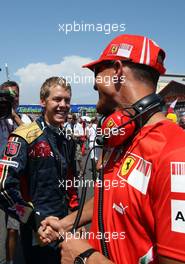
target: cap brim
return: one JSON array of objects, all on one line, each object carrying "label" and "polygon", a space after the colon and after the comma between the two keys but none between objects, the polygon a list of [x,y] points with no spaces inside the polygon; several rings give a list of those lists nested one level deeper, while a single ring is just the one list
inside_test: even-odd
[{"label": "cap brim", "polygon": [[97,59],[99,60],[96,60],[90,63],[83,65],[82,68],[88,68],[93,71],[95,66],[96,65],[102,62],[104,60],[101,59]]},{"label": "cap brim", "polygon": [[104,61],[108,61],[121,60],[128,60],[128,58],[126,58],[118,56],[114,57],[116,56],[108,56],[105,58],[99,58],[99,59],[87,64],[83,65],[82,68],[88,68],[93,71],[95,66],[98,64],[99,64]]}]

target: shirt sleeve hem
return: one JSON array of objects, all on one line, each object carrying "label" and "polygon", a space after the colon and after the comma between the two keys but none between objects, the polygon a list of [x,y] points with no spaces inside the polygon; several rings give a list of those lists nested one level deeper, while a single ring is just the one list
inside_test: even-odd
[{"label": "shirt sleeve hem", "polygon": [[164,245],[157,244],[158,252],[159,255],[170,258],[180,261],[185,261],[185,251],[180,250],[164,246]]}]

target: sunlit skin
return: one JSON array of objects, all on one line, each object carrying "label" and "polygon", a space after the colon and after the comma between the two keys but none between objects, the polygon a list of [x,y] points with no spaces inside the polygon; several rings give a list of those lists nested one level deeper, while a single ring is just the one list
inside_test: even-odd
[{"label": "sunlit skin", "polygon": [[43,99],[41,100],[41,104],[44,108],[44,117],[46,122],[54,126],[60,126],[60,124],[64,122],[66,118],[70,108],[71,95],[70,91],[67,90],[59,85],[58,85],[50,88],[50,92],[49,96],[45,99]]},{"label": "sunlit skin", "polygon": [[107,115],[113,112],[117,105],[114,100],[115,92],[115,87],[113,83],[110,83],[108,86],[106,82],[106,77],[109,76],[114,76],[114,69],[112,68],[108,68],[106,69],[103,65],[98,68],[98,71],[95,77],[95,83],[94,88],[97,92],[98,90],[99,98],[99,99],[96,106],[98,114],[99,113],[105,115]]}]

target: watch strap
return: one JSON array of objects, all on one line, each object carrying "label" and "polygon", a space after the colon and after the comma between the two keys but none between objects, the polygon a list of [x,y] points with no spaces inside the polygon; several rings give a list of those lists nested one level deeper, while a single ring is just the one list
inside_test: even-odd
[{"label": "watch strap", "polygon": [[91,248],[87,250],[77,256],[77,258],[80,257],[82,259],[86,261],[88,257],[89,258],[94,252],[97,252],[97,250],[93,248]]}]

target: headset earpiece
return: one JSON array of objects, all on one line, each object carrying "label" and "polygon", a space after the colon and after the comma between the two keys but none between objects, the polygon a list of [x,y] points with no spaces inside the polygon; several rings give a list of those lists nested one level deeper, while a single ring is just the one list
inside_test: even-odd
[{"label": "headset earpiece", "polygon": [[103,135],[100,133],[97,132],[102,130],[101,129],[101,128],[104,121],[107,117],[106,116],[102,116],[99,120],[97,126],[96,135],[96,139],[95,139],[97,144],[100,146],[103,146],[104,144],[104,135]]},{"label": "headset earpiece", "polygon": [[97,129],[97,138],[96,140],[97,144],[111,147],[115,147],[123,144],[128,138],[132,136],[136,129],[140,129],[148,120],[151,116],[160,111],[161,111],[162,101],[161,97],[158,95],[153,93],[139,100],[129,108],[135,109],[135,115],[131,116],[127,110],[128,109],[116,111],[107,117],[101,118],[98,124]]},{"label": "headset earpiece", "polygon": [[96,140],[97,144],[112,147],[118,146],[124,143],[133,133],[135,129],[135,123],[128,114],[128,113],[123,110],[120,110],[113,113],[107,117],[104,117],[100,120],[99,125],[97,128],[97,138]]}]

